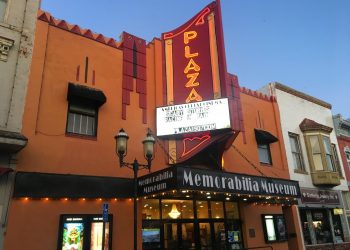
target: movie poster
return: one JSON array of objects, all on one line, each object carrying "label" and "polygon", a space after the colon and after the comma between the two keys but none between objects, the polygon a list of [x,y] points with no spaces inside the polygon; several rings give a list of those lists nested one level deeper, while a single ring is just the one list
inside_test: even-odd
[{"label": "movie poster", "polygon": [[[93,222],[91,225],[91,235],[90,246],[90,250],[100,250],[102,249],[103,231],[103,222]],[[105,242],[104,249],[102,250],[108,250],[109,244],[109,222],[105,223]]]},{"label": "movie poster", "polygon": [[75,222],[73,223],[67,222],[63,224],[63,233],[62,250],[82,250],[83,245],[84,227],[83,223],[81,222]]}]

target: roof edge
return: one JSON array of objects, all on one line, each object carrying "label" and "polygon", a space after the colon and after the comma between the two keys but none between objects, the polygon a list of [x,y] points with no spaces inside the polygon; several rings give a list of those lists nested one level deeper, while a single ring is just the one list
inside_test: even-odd
[{"label": "roof edge", "polygon": [[329,109],[332,109],[332,105],[324,101],[302,92],[287,86],[278,82],[272,82],[273,85],[274,83],[275,88],[290,94],[294,95],[303,99],[311,102]]}]

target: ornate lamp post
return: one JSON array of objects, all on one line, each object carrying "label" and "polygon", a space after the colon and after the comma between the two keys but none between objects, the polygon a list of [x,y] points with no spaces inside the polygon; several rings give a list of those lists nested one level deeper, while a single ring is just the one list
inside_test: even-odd
[{"label": "ornate lamp post", "polygon": [[123,129],[120,129],[119,133],[115,136],[116,144],[116,154],[118,154],[120,167],[128,167],[134,171],[134,194],[133,198],[134,206],[134,250],[137,250],[137,176],[138,170],[142,169],[146,169],[150,170],[152,161],[154,157],[154,148],[155,140],[152,135],[148,132],[145,139],[141,142],[143,143],[144,156],[147,161],[147,164],[139,164],[136,158],[133,163],[124,162],[124,158],[127,154],[127,142],[129,137]]}]

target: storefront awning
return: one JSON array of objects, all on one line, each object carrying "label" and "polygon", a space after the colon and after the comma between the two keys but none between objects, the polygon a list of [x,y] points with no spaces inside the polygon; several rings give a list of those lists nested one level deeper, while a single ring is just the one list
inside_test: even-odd
[{"label": "storefront awning", "polygon": [[300,198],[300,189],[297,181],[282,179],[248,175],[239,174],[221,171],[216,171],[204,169],[185,167],[169,167],[169,168],[138,178],[138,196],[144,196],[156,194],[173,190],[182,190],[224,193],[234,194],[257,195],[263,195],[279,197],[285,197]]},{"label": "storefront awning", "polygon": [[106,102],[106,97],[102,91],[101,90],[82,85],[70,83],[68,85],[67,101],[71,101],[75,99],[82,99],[93,103],[98,107],[102,105]]},{"label": "storefront awning", "polygon": [[133,196],[133,179],[108,177],[94,176],[69,175],[42,173],[24,172],[18,172],[16,175],[14,193],[15,198],[25,197],[38,198],[96,198],[128,198]]},{"label": "storefront awning", "polygon": [[268,144],[273,143],[279,140],[277,138],[269,132],[264,130],[254,129],[255,133],[256,140],[258,144]]}]

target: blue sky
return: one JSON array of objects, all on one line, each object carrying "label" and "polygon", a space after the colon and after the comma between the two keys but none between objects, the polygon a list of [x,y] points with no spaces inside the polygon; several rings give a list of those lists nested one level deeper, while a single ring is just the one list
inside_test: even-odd
[{"label": "blue sky", "polygon": [[[346,0],[221,0],[228,72],[238,75],[241,86],[247,87],[255,90],[272,81],[277,81],[332,104],[333,108],[333,114],[341,113],[345,119],[350,117],[350,1]],[[119,1],[101,0],[97,1],[85,0],[42,0],[41,8],[49,12],[58,19],[64,19],[69,22],[119,40],[119,36],[123,30],[149,41],[155,37],[160,37],[161,33],[174,29],[184,23],[204,7],[212,1],[208,0],[137,0]]]}]

